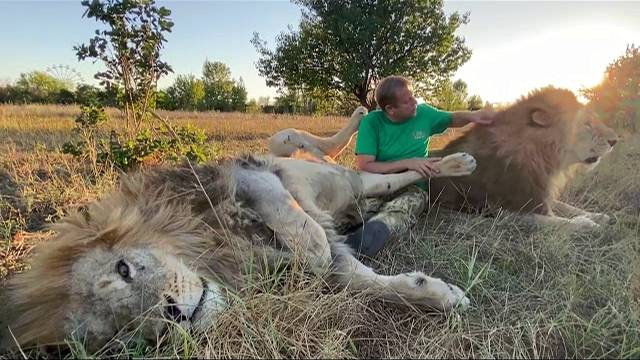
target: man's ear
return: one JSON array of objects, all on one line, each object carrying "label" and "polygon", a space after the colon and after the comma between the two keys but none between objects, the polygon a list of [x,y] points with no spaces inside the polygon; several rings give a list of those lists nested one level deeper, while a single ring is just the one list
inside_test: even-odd
[{"label": "man's ear", "polygon": [[531,111],[530,116],[531,120],[534,124],[539,126],[546,127],[550,126],[552,123],[552,119],[550,115],[547,111],[538,108]]}]

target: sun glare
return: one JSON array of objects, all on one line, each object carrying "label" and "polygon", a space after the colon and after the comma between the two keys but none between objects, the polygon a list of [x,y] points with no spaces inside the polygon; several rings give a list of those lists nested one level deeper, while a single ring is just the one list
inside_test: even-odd
[{"label": "sun glare", "polygon": [[483,99],[493,102],[508,102],[514,100],[535,88],[550,85],[569,88],[578,94],[578,90],[584,87],[590,87],[600,82],[607,67],[614,59],[624,54],[627,44],[631,43],[636,36],[629,30],[613,24],[586,24],[550,29],[532,36],[523,37],[514,43],[502,43],[491,49],[474,52],[471,60],[461,68],[456,76],[469,84],[469,94],[482,94]]}]

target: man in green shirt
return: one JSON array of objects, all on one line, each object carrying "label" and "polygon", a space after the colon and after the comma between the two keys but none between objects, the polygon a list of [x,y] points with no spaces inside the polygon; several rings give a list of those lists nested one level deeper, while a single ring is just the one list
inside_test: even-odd
[{"label": "man in green shirt", "polygon": [[[362,171],[385,174],[413,170],[428,178],[438,170],[433,166],[441,158],[428,158],[429,136],[444,132],[447,128],[464,126],[470,123],[488,125],[493,122],[494,112],[490,110],[448,112],[439,110],[426,104],[418,104],[410,88],[411,84],[406,78],[399,76],[390,76],[383,79],[376,88],[375,97],[380,109],[371,112],[362,119],[360,123],[355,150],[357,157],[357,168]],[[421,182],[408,188],[379,205],[378,213],[357,230],[348,236],[347,243],[362,254],[368,256],[374,256],[391,236],[396,237],[407,232],[416,222],[418,217],[425,209],[428,198],[426,182]]]}]

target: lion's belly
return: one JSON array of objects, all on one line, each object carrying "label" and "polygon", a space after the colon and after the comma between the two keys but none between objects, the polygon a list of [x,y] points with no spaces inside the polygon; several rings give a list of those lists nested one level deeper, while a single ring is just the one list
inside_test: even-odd
[{"label": "lion's belly", "polygon": [[306,195],[313,200],[317,207],[324,211],[330,212],[332,216],[337,217],[342,216],[346,211],[350,211],[355,205],[362,191],[362,183],[357,173],[351,170],[325,163],[319,163],[296,159],[282,158],[278,158],[276,162],[285,171],[287,179],[282,179],[286,187],[294,186],[299,189],[308,189],[309,193]]}]

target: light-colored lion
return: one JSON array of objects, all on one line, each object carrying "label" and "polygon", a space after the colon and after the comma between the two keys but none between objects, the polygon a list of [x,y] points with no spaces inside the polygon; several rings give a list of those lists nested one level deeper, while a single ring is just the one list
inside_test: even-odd
[{"label": "light-colored lion", "polygon": [[[15,318],[10,323],[10,329],[20,345],[58,342],[70,336],[83,342],[92,350],[112,338],[120,330],[137,329],[147,338],[153,340],[168,327],[167,319],[187,328],[207,327],[225,307],[232,294],[246,286],[246,276],[277,266],[299,256],[312,270],[327,275],[329,282],[356,290],[371,290],[379,297],[396,303],[408,303],[444,310],[457,306],[466,307],[469,301],[458,287],[418,272],[387,276],[379,275],[356,259],[333,228],[333,218],[357,211],[358,202],[365,197],[388,194],[421,179],[417,173],[384,175],[360,174],[337,165],[286,158],[244,156],[194,168],[184,167],[159,169],[125,178],[119,189],[89,205],[86,211],[68,215],[55,225],[56,237],[38,247],[30,270],[15,276],[10,285],[10,302],[8,306]],[[473,171],[476,162],[468,154],[454,154],[439,163],[442,176],[463,176]]]},{"label": "light-colored lion", "polygon": [[540,225],[559,225],[576,230],[595,227],[611,222],[608,215],[584,211],[556,199],[559,193],[576,170],[582,169],[591,170],[612,150],[618,139],[614,131],[599,121],[589,109],[578,102],[574,94],[569,90],[548,87],[537,90],[496,114],[495,123],[491,126],[475,126],[463,135],[445,146],[444,150],[433,152],[436,157],[460,151],[468,152],[476,158],[479,167],[470,175],[454,179],[431,179],[430,184],[430,197],[436,201],[455,208],[463,207],[478,210],[502,208],[525,215],[528,220]]},{"label": "light-colored lion", "polygon": [[[604,214],[588,212],[557,200],[557,196],[575,171],[580,168],[592,169],[612,150],[618,139],[614,131],[598,120],[590,110],[578,102],[574,94],[569,90],[547,87],[533,92],[502,111],[497,112],[495,123],[490,126],[475,126],[441,150],[429,152],[433,156],[443,156],[460,152],[471,154],[476,159],[478,167],[471,175],[460,177],[431,179],[429,191],[431,201],[456,209],[465,208],[475,211],[502,208],[525,215],[526,219],[540,225],[560,225],[576,230],[595,227],[611,222],[610,217]],[[356,130],[352,125],[354,119],[360,120],[355,111],[350,122],[339,132],[342,143],[335,141],[336,137],[325,138],[309,137],[303,132],[296,133],[301,139],[296,142],[317,144],[317,148],[324,150],[337,145],[340,149],[330,149],[330,153],[340,153]],[[292,150],[287,154],[282,146],[278,155],[283,156],[295,155]],[[317,159],[324,159],[323,153],[312,152]],[[283,133],[278,133],[272,137],[279,140]]]}]

